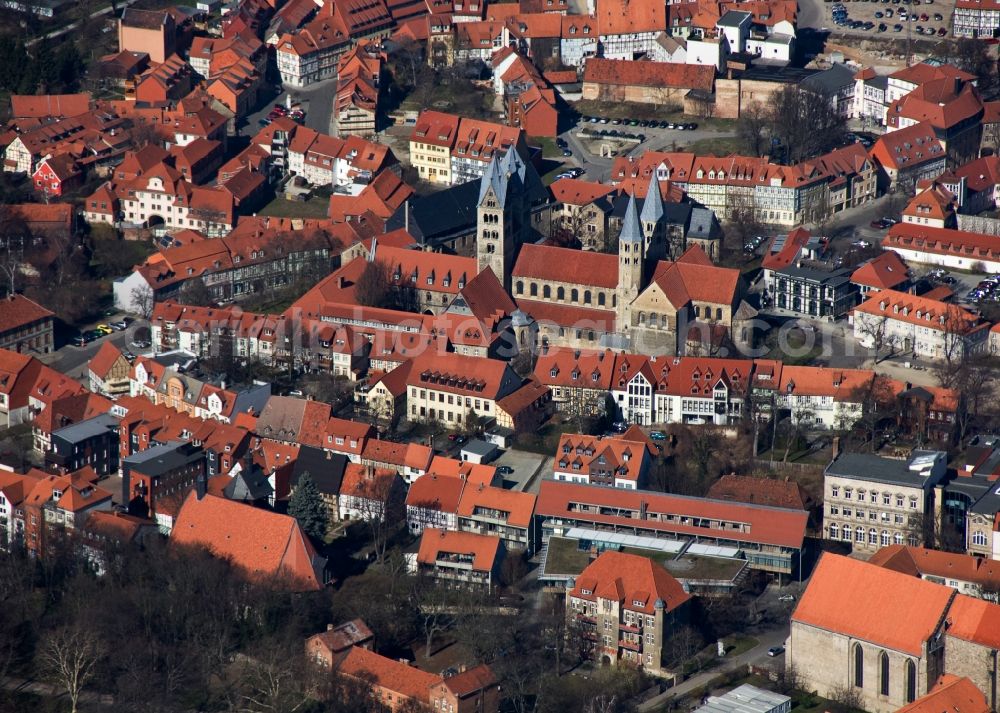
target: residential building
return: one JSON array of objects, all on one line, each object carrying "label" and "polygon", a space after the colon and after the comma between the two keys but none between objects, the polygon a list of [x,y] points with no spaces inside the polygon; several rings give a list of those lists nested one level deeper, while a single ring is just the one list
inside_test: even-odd
[{"label": "residential building", "polygon": [[539,544],[539,534],[535,514],[536,495],[528,493],[511,491],[481,483],[474,485],[468,485],[463,490],[457,507],[458,531],[499,537],[509,553],[524,553],[529,557],[535,552]]},{"label": "residential building", "polygon": [[15,293],[0,299],[0,348],[21,353],[49,354],[54,349],[53,326],[54,314],[50,311],[23,295]]},{"label": "residential building", "polygon": [[960,306],[925,297],[883,289],[873,295],[852,310],[850,319],[855,337],[867,348],[880,349],[894,349],[903,354],[931,360],[950,360],[968,354],[987,352],[991,324],[985,322],[976,314]]},{"label": "residential building", "polygon": [[611,393],[623,419],[628,422],[642,425],[671,423],[729,425],[742,421],[745,413],[750,372],[753,365],[750,360],[703,357],[649,357],[629,354],[618,357],[618,371]]},{"label": "residential building", "polygon": [[1000,26],[1000,3],[990,0],[983,2],[979,0],[957,0],[952,15],[952,34],[956,37],[983,38],[991,38],[996,37]]},{"label": "residential building", "polygon": [[158,515],[162,509],[167,514],[172,514],[173,507],[202,479],[206,478],[206,455],[203,447],[190,443],[174,441],[153,445],[121,459],[122,484],[122,502],[128,505],[130,513],[142,517]]},{"label": "residential building", "polygon": [[484,535],[427,528],[422,533],[414,567],[417,574],[429,577],[444,585],[485,589],[488,593],[499,583],[500,569],[504,555],[504,544],[498,536]]},{"label": "residential building", "polygon": [[418,116],[409,140],[411,166],[416,168],[421,179],[434,183],[453,185],[481,179],[494,157],[500,157],[513,147],[523,158],[528,156],[524,130],[495,123],[434,111],[425,110]]},{"label": "residential building", "polygon": [[337,88],[334,100],[334,120],[336,124],[336,133],[341,136],[354,135],[367,139],[371,138],[378,129],[379,98],[381,94],[382,56],[358,45],[341,58],[337,74]]},{"label": "residential building", "polygon": [[827,466],[824,472],[824,538],[851,543],[854,552],[873,553],[880,548],[893,544],[923,545],[928,534],[933,531],[933,515],[936,506],[934,489],[946,475],[947,456],[942,451],[915,451],[908,460],[892,459],[872,454],[842,453]]},{"label": "residential building", "polygon": [[946,187],[936,180],[922,188],[918,185],[918,193],[907,205],[901,213],[902,222],[912,224],[940,228],[957,228],[956,205],[956,198]]},{"label": "residential building", "polygon": [[[0,549],[7,551],[14,543],[23,542],[24,534],[23,502],[43,476],[42,472],[33,469],[27,474],[22,475],[0,470]],[[17,516],[20,510],[21,516]]]},{"label": "residential building", "polygon": [[870,150],[870,154],[880,167],[879,186],[880,190],[894,189],[908,193],[913,191],[919,180],[936,178],[947,169],[947,156],[944,146],[937,136],[932,125],[922,122],[909,125],[881,136]]},{"label": "residential building", "polygon": [[574,416],[600,415],[606,412],[608,398],[615,378],[617,357],[611,350],[597,351],[586,351],[558,348],[551,348],[537,357],[534,374],[536,380],[550,389],[554,408],[558,411]]},{"label": "residential building", "polygon": [[110,397],[128,393],[130,389],[129,380],[131,364],[118,347],[109,341],[105,341],[90,360],[88,366],[89,385],[92,392],[97,393]]},{"label": "residential building", "polygon": [[326,631],[314,635],[306,639],[305,646],[305,653],[308,660],[314,664],[331,671],[337,658],[355,646],[371,650],[374,646],[374,635],[365,622],[360,617],[337,625],[328,624]]},{"label": "residential building", "polygon": [[180,545],[204,547],[218,557],[229,559],[235,567],[249,577],[270,579],[293,591],[320,590],[325,582],[325,560],[317,554],[313,546],[294,518],[288,516],[207,494],[201,495],[193,491],[184,499],[171,534],[171,541]]},{"label": "residential building", "polygon": [[442,680],[440,676],[423,671],[405,662],[385,657],[361,647],[353,646],[336,662],[335,667],[340,675],[361,681],[371,686],[373,695],[392,713],[401,710],[405,706],[425,706],[429,704],[431,688]]},{"label": "residential building", "polygon": [[975,232],[918,225],[911,223],[899,223],[891,228],[882,241],[883,248],[895,252],[905,261],[986,274],[1000,273],[1000,250],[996,236]]},{"label": "residential building", "polygon": [[643,488],[654,456],[655,447],[640,429],[634,427],[624,434],[605,437],[579,434],[562,434],[557,447],[553,469],[553,478],[557,480],[631,489]]},{"label": "residential building", "polygon": [[881,290],[894,290],[898,292],[908,292],[910,285],[909,268],[896,251],[887,250],[855,269],[851,276],[851,281],[858,289],[862,300]]},{"label": "residential building", "polygon": [[772,407],[786,412],[797,422],[819,429],[845,429],[863,417],[872,404],[874,371],[861,369],[837,369],[824,367],[783,365],[775,362],[762,362],[758,360],[755,364],[753,389],[756,408],[766,414]]},{"label": "residential building", "polygon": [[15,512],[15,516],[20,522],[14,525],[13,532],[23,532],[24,545],[29,555],[43,559],[55,540],[77,530],[84,524],[91,513],[112,510],[112,493],[96,485],[99,477],[91,468],[85,468],[68,474],[52,475],[35,471],[40,477],[33,485]]},{"label": "residential building", "polygon": [[586,541],[600,550],[615,546],[615,538],[625,535],[653,538],[667,551],[708,552],[716,556],[748,561],[751,568],[778,575],[796,575],[799,571],[808,513],[804,511],[704,498],[671,495],[650,491],[609,488],[547,479],[542,481],[536,509],[544,542],[554,536]]},{"label": "residential building", "polygon": [[568,621],[579,625],[593,638],[595,645],[594,658],[604,663],[628,663],[645,670],[657,672],[662,670],[664,644],[682,620],[685,605],[691,598],[678,581],[654,560],[638,555],[605,550],[577,576],[574,585],[566,592],[566,615]]},{"label": "residential building", "polygon": [[118,39],[119,51],[140,51],[148,54],[150,63],[159,64],[165,62],[176,50],[176,25],[172,14],[166,11],[142,10],[127,7],[122,14],[118,24]]},{"label": "residential building", "polygon": [[102,413],[91,417],[53,430],[50,437],[50,445],[45,454],[45,461],[48,466],[57,468],[64,472],[74,472],[88,466],[99,476],[103,477],[119,473],[119,448],[118,417],[111,413]]},{"label": "residential building", "polygon": [[621,0],[601,0],[595,2],[594,13],[596,17],[602,54],[604,58],[631,60],[653,49],[658,34],[667,27],[666,6],[661,3],[642,0],[638,3]]},{"label": "residential building", "polygon": [[930,127],[945,150],[949,167],[959,166],[978,157],[981,142],[984,107],[973,82],[955,77],[946,77],[922,82],[909,93],[890,103],[886,117],[887,132],[919,124]]},{"label": "residential building", "polygon": [[960,593],[971,597],[985,599],[996,603],[1000,597],[1000,568],[992,559],[971,555],[903,545],[891,545],[876,552],[868,561],[881,567],[954,588]]}]

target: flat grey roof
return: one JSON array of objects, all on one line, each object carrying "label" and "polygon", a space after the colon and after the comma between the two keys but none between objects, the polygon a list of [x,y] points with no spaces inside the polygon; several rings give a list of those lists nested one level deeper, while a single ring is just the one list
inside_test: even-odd
[{"label": "flat grey roof", "polygon": [[107,412],[53,431],[53,437],[57,436],[67,441],[75,443],[101,435],[116,427],[119,419],[109,412]]},{"label": "flat grey roof", "polygon": [[744,684],[723,695],[709,697],[706,704],[696,709],[694,713],[766,713],[790,703],[790,697],[747,684]]},{"label": "flat grey roof", "polygon": [[865,453],[842,453],[839,457],[828,465],[825,472],[831,476],[847,477],[866,481],[910,486],[911,487],[924,487],[933,482],[931,478],[921,476],[919,472],[909,470],[909,460],[892,459]]},{"label": "flat grey roof", "polygon": [[732,27],[737,27],[744,22],[747,18],[751,17],[751,14],[743,11],[729,10],[723,15],[717,23],[717,26]]},{"label": "flat grey roof", "polygon": [[461,450],[464,452],[468,452],[476,455],[483,456],[488,455],[497,449],[497,445],[478,439],[474,439],[462,446]]}]

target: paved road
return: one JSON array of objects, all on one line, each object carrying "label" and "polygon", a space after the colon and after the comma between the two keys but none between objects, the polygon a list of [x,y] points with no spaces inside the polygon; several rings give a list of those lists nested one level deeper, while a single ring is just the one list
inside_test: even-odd
[{"label": "paved road", "polygon": [[[69,32],[75,29],[79,26],[81,21],[76,21],[65,26],[52,31],[41,37],[28,41],[25,46],[30,47],[44,40],[53,39]],[[109,6],[92,14],[91,17],[100,17],[111,13],[116,9],[111,6]],[[119,6],[121,10],[132,4],[133,0],[128,2],[124,2]]]},{"label": "paved road", "polygon": [[789,633],[788,623],[764,633],[755,635],[759,642],[757,646],[737,656],[725,660],[719,665],[707,671],[695,675],[674,687],[644,702],[638,706],[639,713],[646,713],[657,710],[670,699],[683,696],[708,683],[721,674],[745,667],[749,664],[767,662],[774,666],[784,665],[784,656],[776,657],[767,657],[767,651],[770,647],[784,645]]},{"label": "paved road", "polygon": [[334,135],[334,128],[331,124],[333,96],[336,88],[336,79],[332,78],[303,88],[291,88],[287,91],[280,87],[276,91],[269,94],[269,98],[254,112],[246,118],[246,124],[241,131],[248,135],[255,135],[261,128],[259,121],[269,114],[275,104],[286,105],[286,97],[290,94],[294,103],[299,102],[306,113],[305,125],[318,132]]},{"label": "paved road", "polygon": [[[646,137],[642,143],[626,143],[620,153],[631,156],[638,156],[648,151],[671,151],[675,142],[679,151],[683,151],[687,145],[703,139],[725,138],[735,136],[735,131],[721,131],[699,128],[692,131],[686,131],[635,126],[637,127],[606,124],[598,124],[582,121],[559,136],[566,141],[574,154],[566,162],[582,167],[590,180],[605,182],[609,179],[613,158],[603,158],[590,152],[578,135],[581,131],[590,130],[595,131],[616,129],[626,133],[641,134]],[[608,140],[613,144],[615,139],[611,136]]]},{"label": "paved road", "polygon": [[[41,360],[58,371],[78,379],[83,379],[87,377],[87,365],[89,361],[96,353],[103,343],[110,341],[121,349],[129,348],[134,352],[138,351],[128,346],[135,337],[136,330],[142,327],[138,322],[133,322],[126,331],[116,332],[90,343],[84,347],[77,347],[70,345],[66,345],[52,354],[40,356]],[[109,320],[121,319],[119,317],[113,317]]]}]

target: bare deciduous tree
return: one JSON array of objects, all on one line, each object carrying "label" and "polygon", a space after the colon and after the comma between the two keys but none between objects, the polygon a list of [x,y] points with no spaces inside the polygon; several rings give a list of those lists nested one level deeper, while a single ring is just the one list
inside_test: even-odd
[{"label": "bare deciduous tree", "polygon": [[77,713],[80,699],[85,687],[94,676],[99,662],[104,654],[104,648],[96,633],[78,624],[57,629],[46,638],[40,653],[43,666],[49,676],[56,685],[66,690],[71,706],[71,713]]},{"label": "bare deciduous tree", "polygon": [[743,146],[744,150],[750,155],[759,157],[765,155],[769,146],[768,127],[770,123],[769,111],[759,102],[754,102],[742,109],[736,124],[737,137]]}]

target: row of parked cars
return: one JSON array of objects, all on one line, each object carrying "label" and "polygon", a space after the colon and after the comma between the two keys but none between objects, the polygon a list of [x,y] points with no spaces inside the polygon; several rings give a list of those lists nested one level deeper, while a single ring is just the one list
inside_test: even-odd
[{"label": "row of parked cars", "polygon": [[[881,33],[886,32],[891,28],[884,22],[876,23],[872,21],[851,20],[845,6],[838,2],[834,7],[832,13],[834,23],[839,26],[857,30],[869,31],[874,29]],[[900,8],[896,15],[898,19],[909,22],[920,21],[930,21],[931,16],[926,13],[908,13],[906,8]],[[917,25],[913,28],[918,34],[943,37],[948,33],[944,27],[936,28]],[[875,13],[876,19],[893,18],[893,9],[889,8],[884,12],[880,11]],[[901,22],[891,26],[892,31],[898,33],[904,31],[904,26]],[[943,16],[939,13],[934,13],[933,18],[938,21],[943,21]]]},{"label": "row of parked cars", "polygon": [[927,276],[930,281],[947,285],[955,284],[958,281],[945,270],[940,268],[929,271]]},{"label": "row of parked cars", "polygon": [[82,347],[103,337],[118,331],[123,331],[127,329],[131,320],[124,318],[124,319],[108,323],[97,324],[93,329],[87,330],[73,338],[72,343],[75,346]]},{"label": "row of parked cars", "polygon": [[273,120],[284,117],[287,117],[300,124],[304,122],[305,117],[305,113],[302,109],[297,107],[290,110],[282,104],[275,104],[272,109],[266,117],[259,120],[258,124],[262,126],[268,126]]},{"label": "row of parked cars", "polygon": [[647,128],[673,129],[680,130],[694,130],[698,127],[697,123],[690,122],[684,123],[666,121],[627,119],[611,119],[598,117],[584,116],[579,120],[583,123],[620,125]]},{"label": "row of parked cars", "polygon": [[978,285],[967,293],[966,299],[971,302],[977,302],[986,300],[990,300],[996,302],[1000,302],[1000,275],[988,277],[979,282]]}]

